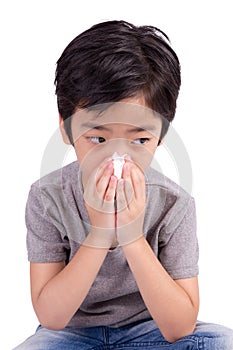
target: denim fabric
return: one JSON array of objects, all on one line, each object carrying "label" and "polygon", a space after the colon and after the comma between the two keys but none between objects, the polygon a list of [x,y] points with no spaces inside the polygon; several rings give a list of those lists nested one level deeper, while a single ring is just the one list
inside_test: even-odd
[{"label": "denim fabric", "polygon": [[39,326],[35,334],[29,338],[23,343],[13,350],[105,350],[130,350],[134,349],[147,350],[212,350],[233,350],[233,331],[220,325],[210,324],[198,322],[194,333],[181,339],[174,343],[167,342],[163,337],[153,320],[146,320],[129,325],[117,328],[113,328],[104,326],[89,328],[66,328],[60,331],[52,331]]}]

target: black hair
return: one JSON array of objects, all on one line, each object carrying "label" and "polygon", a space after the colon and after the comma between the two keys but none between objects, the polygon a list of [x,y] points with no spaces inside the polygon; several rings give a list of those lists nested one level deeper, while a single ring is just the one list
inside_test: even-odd
[{"label": "black hair", "polygon": [[75,112],[77,108],[87,108],[105,103],[117,102],[125,98],[136,96],[139,92],[143,93],[147,106],[163,116],[163,124],[160,139],[164,137],[172,120],[175,116],[176,104],[181,82],[180,71],[180,64],[177,56],[171,47],[169,39],[163,31],[153,26],[137,26],[122,20],[118,21],[109,21],[97,24],[82,33],[72,40],[65,49],[57,62],[55,81],[58,109],[61,116],[64,121],[69,119],[69,123],[64,125],[72,144],[72,136],[70,128],[70,118]]}]

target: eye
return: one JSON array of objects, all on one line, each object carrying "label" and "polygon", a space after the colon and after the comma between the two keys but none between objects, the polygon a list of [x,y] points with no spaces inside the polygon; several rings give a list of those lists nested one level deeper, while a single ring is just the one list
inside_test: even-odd
[{"label": "eye", "polygon": [[136,139],[132,141],[134,144],[138,144],[138,145],[147,143],[149,140],[149,138],[139,138],[137,139]]},{"label": "eye", "polygon": [[106,141],[103,137],[88,137],[88,140],[92,143],[97,144],[102,143]]}]

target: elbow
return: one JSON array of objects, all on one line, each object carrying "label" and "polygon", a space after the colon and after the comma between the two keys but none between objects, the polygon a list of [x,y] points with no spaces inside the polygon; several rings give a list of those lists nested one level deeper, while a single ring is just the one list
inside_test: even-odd
[{"label": "elbow", "polygon": [[48,315],[44,316],[40,315],[40,317],[37,313],[37,317],[42,327],[53,331],[59,331],[65,328],[67,325],[69,321],[62,319],[62,317],[55,318],[53,317],[48,317]]},{"label": "elbow", "polygon": [[163,335],[166,341],[172,344],[173,343],[174,343],[182,338],[184,336],[179,336],[172,334],[168,334],[170,335]]},{"label": "elbow", "polygon": [[67,324],[60,322],[54,322],[46,320],[45,321],[41,320],[39,320],[40,323],[42,327],[47,329],[50,330],[55,331],[59,331],[65,328]]},{"label": "elbow", "polygon": [[193,333],[195,328],[195,326],[192,326],[192,327],[181,330],[175,331],[166,331],[162,332],[164,339],[170,343],[174,343],[179,340]]},{"label": "elbow", "polygon": [[44,324],[46,325],[42,325],[42,327],[52,331],[60,331],[65,327],[61,327],[56,325],[48,325]]},{"label": "elbow", "polygon": [[56,313],[52,310],[48,310],[48,307],[46,311],[45,312],[45,308],[40,307],[35,307],[35,304],[34,306],[34,310],[38,319],[39,322],[42,327],[53,331],[59,331],[65,328],[69,322],[70,320],[64,315],[60,313]]}]

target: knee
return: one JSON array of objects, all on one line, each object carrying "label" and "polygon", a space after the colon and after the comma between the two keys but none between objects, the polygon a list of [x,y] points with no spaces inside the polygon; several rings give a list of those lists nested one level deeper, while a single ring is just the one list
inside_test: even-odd
[{"label": "knee", "polygon": [[212,350],[217,350],[221,349],[228,350],[232,350],[233,348],[233,330],[230,329],[226,327],[220,325],[207,323],[198,322],[196,328],[193,334],[199,338],[199,342],[202,343],[202,344],[205,349]]},{"label": "knee", "polygon": [[29,349],[27,346],[26,348],[24,344],[21,344],[12,349],[13,350],[29,350]]}]

